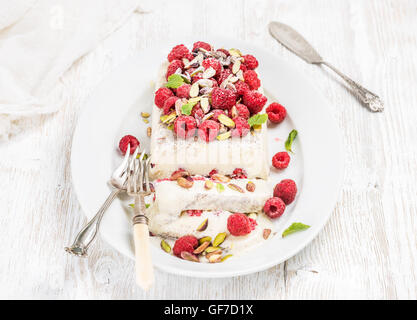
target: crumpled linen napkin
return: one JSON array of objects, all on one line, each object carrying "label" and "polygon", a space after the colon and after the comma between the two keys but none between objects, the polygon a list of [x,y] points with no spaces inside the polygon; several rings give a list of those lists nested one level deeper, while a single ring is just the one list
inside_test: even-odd
[{"label": "crumpled linen napkin", "polygon": [[96,47],[100,41],[123,24],[127,19],[139,6],[139,0],[32,0],[14,0],[12,1],[0,1],[0,140],[8,137],[13,129],[13,122],[22,117],[55,112],[59,107],[59,103],[50,103],[48,96],[66,70],[78,59]]}]

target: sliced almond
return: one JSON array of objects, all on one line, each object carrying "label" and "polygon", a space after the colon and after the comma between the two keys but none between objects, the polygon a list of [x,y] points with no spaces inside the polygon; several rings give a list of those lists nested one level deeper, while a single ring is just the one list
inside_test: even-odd
[{"label": "sliced almond", "polygon": [[216,71],[213,67],[210,67],[206,69],[203,73],[203,78],[206,79],[212,78],[214,75],[215,77]]},{"label": "sliced almond", "polygon": [[175,111],[171,113],[170,114],[161,116],[160,119],[162,123],[170,123],[174,121],[176,117],[176,113]]},{"label": "sliced almond", "polygon": [[198,227],[196,231],[201,232],[207,229],[208,225],[208,218],[206,218]]},{"label": "sliced almond", "polygon": [[271,229],[264,229],[263,232],[263,237],[265,240],[268,239],[268,238],[271,233]]},{"label": "sliced almond", "polygon": [[193,181],[192,179],[190,180],[185,177],[179,177],[177,180],[177,184],[182,187],[187,189],[192,187],[194,182]]},{"label": "sliced almond", "polygon": [[251,181],[249,181],[246,185],[246,190],[250,192],[254,192],[256,187],[256,185]]},{"label": "sliced almond", "polygon": [[236,118],[238,115],[238,114],[236,106],[233,106],[230,111],[230,115],[231,113],[232,118]]},{"label": "sliced almond", "polygon": [[235,122],[230,118],[224,114],[220,114],[218,117],[218,121],[225,125],[226,126],[230,128],[234,128],[235,126]]},{"label": "sliced almond", "polygon": [[222,183],[226,183],[230,182],[231,179],[228,177],[224,175],[220,174],[214,174],[210,177],[214,180]]},{"label": "sliced almond", "polygon": [[244,81],[243,72],[244,71],[240,70],[236,73],[236,76],[239,80]]},{"label": "sliced almond", "polygon": [[242,56],[241,52],[240,51],[240,50],[233,48],[229,50],[229,53],[231,56],[238,57]]},{"label": "sliced almond", "polygon": [[199,262],[199,258],[193,254],[186,251],[182,251],[184,252],[181,252],[181,258],[185,260],[195,262]]},{"label": "sliced almond", "polygon": [[241,64],[240,60],[237,60],[233,65],[232,70],[233,74],[236,74],[240,69]]},{"label": "sliced almond", "polygon": [[210,110],[209,99],[207,98],[201,98],[200,104],[202,109],[205,112],[203,113],[207,113]]},{"label": "sliced almond", "polygon": [[242,188],[235,184],[228,184],[227,186],[231,189],[235,191],[237,191],[241,193],[244,193],[244,190]]},{"label": "sliced almond", "polygon": [[208,190],[212,189],[214,185],[213,181],[209,180],[206,180],[204,186],[205,189]]},{"label": "sliced almond", "polygon": [[193,253],[195,254],[199,254],[203,252],[210,244],[210,242],[208,241],[204,241],[206,242],[203,242],[200,246],[195,249]]},{"label": "sliced almond", "polygon": [[216,263],[221,262],[221,254],[213,254],[215,255],[210,255],[210,257],[205,256],[207,257],[209,262],[212,263]]},{"label": "sliced almond", "polygon": [[191,87],[189,93],[190,97],[197,97],[199,93],[199,87],[198,83],[194,83]]}]

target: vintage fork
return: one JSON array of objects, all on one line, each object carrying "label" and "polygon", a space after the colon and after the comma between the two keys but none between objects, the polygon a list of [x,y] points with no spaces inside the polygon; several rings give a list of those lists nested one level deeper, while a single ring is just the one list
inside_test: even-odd
[{"label": "vintage fork", "polygon": [[148,218],[144,215],[145,207],[144,197],[152,193],[151,192],[149,178],[149,173],[150,157],[145,159],[145,151],[143,151],[139,159],[135,159],[130,164],[128,172],[129,172],[127,183],[127,194],[135,198],[134,205],[133,229],[136,261],[136,278],[137,284],[145,290],[148,290],[152,285],[154,281],[154,276],[149,244],[149,239]]},{"label": "vintage fork", "polygon": [[127,182],[129,164],[135,159],[138,153],[138,147],[130,158],[130,146],[129,144],[127,150],[121,165],[117,168],[116,168],[111,177],[110,182],[113,188],[112,192],[110,194],[96,214],[81,230],[77,235],[72,245],[68,247],[65,247],[65,251],[74,255],[81,257],[86,257],[88,249],[93,242],[98,232],[103,215],[116,197],[126,186]]}]

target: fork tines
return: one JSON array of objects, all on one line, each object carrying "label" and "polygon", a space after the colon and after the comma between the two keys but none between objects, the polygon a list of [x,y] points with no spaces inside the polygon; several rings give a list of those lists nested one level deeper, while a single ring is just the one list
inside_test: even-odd
[{"label": "fork tines", "polygon": [[142,152],[139,158],[137,159],[138,149],[136,149],[130,160],[129,164],[128,175],[127,192],[132,194],[145,193],[150,192],[149,173],[150,157],[145,158],[145,150]]}]

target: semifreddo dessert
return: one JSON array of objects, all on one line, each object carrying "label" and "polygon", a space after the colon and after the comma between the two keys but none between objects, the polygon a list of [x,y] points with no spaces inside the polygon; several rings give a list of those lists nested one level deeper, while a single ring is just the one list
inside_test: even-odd
[{"label": "semifreddo dessert", "polygon": [[[147,131],[151,139],[151,165],[150,174],[155,192],[150,198],[147,214],[153,241],[158,242],[163,250],[185,260],[196,262],[221,263],[233,255],[241,254],[261,244],[276,233],[272,221],[283,214],[287,205],[293,202],[297,191],[296,183],[289,179],[284,180],[272,189],[268,181],[270,161],[267,145],[267,119],[273,124],[281,123],[286,117],[286,109],[275,101],[265,108],[267,99],[264,95],[260,80],[255,70],[259,64],[256,58],[249,54],[243,54],[237,49],[214,49],[209,43],[195,42],[191,51],[184,45],[176,45],[168,55],[168,61],[163,63],[157,77],[151,124]],[[289,165],[290,157],[286,151],[276,153],[271,162],[276,169],[283,170]],[[136,138],[129,135],[122,138],[119,145],[120,149],[124,154],[129,143],[132,149],[141,146]],[[290,134],[289,151],[297,133],[294,129]],[[142,114],[144,122],[148,123],[149,113]]]}]

